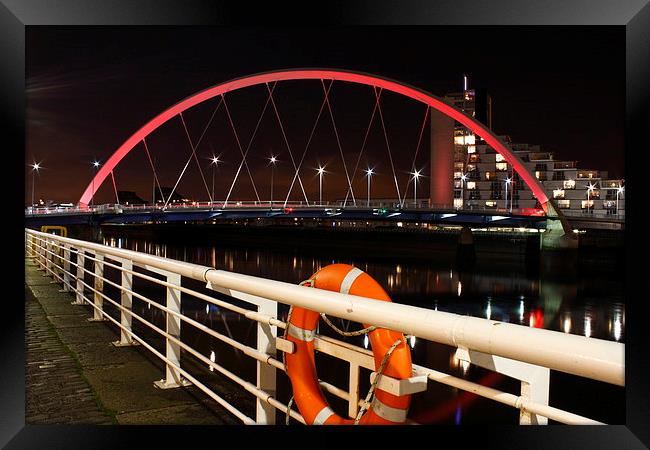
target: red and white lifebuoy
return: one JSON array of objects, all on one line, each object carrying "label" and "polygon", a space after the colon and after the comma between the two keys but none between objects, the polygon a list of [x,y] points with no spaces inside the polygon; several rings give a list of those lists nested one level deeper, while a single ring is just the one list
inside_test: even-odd
[{"label": "red and white lifebuoy", "polygon": [[[307,424],[322,424],[326,425],[345,424],[353,424],[354,420],[341,417],[331,409],[320,388],[315,366],[314,351],[314,339],[320,315],[318,312],[292,306],[289,322],[285,331],[285,339],[294,343],[294,353],[285,353],[285,365],[292,384],[294,398],[299,410]],[[315,288],[355,295],[383,301],[391,301],[390,297],[374,279],[358,268],[345,264],[333,264],[325,267],[314,274],[311,279]],[[384,356],[397,339],[402,340],[392,352],[382,373],[397,379],[406,379],[412,376],[412,367],[410,349],[401,333],[381,328],[377,328],[368,333],[375,361],[375,369],[378,370]],[[377,388],[372,403],[368,410],[362,417],[358,424],[398,425],[405,422],[410,402],[410,395],[397,396]]]}]

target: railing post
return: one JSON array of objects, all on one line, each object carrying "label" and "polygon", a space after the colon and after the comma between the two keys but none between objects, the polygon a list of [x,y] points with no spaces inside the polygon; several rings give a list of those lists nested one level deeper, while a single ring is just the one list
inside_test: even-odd
[{"label": "railing post", "polygon": [[90,321],[104,321],[108,320],[103,317],[103,298],[101,295],[103,292],[103,279],[104,265],[103,263],[104,259],[103,255],[95,254],[94,256],[96,260],[94,264],[94,289],[95,289],[93,301],[95,308],[93,308],[93,317],[86,320]]},{"label": "railing post", "polygon": [[[257,351],[276,357],[276,348],[277,328],[267,323],[257,322]],[[257,380],[256,387],[275,397],[276,395],[276,368],[264,362],[257,360]],[[257,398],[256,403],[256,423],[261,424],[272,425],[276,423],[275,416],[276,409],[271,405]],[[273,317],[277,317],[277,302],[268,300],[270,301],[263,301],[258,304],[258,313],[267,315]]]},{"label": "railing post", "polygon": [[[161,389],[177,388],[178,387],[191,385],[191,383],[184,379],[176,368],[167,362],[165,372],[165,378],[158,381],[154,382],[155,386]],[[170,310],[180,314],[181,310],[181,294],[180,290],[168,287],[166,297],[166,307]],[[181,322],[180,318],[171,314],[166,311],[166,332],[180,341],[181,329]],[[166,358],[175,365],[180,367],[180,346],[166,338]],[[166,280],[168,283],[180,286],[181,282],[181,276],[170,272],[166,272]]]},{"label": "railing post", "polygon": [[52,245],[51,241],[46,238],[44,243],[45,245],[44,253],[45,257],[45,271],[44,276],[54,275],[55,272],[53,268],[54,257],[52,249]]},{"label": "railing post", "polygon": [[44,259],[45,253],[44,248],[43,239],[39,237],[38,239],[39,243],[38,242],[37,257],[38,266],[37,270],[41,271],[45,270],[45,257]]},{"label": "railing post", "polygon": [[71,253],[68,245],[63,244],[63,287],[60,292],[69,292],[70,290],[69,285],[71,281],[70,272],[70,259]]},{"label": "railing post", "polygon": [[[548,368],[538,367],[527,381],[521,381],[521,397],[534,403],[548,405],[549,398],[550,371]],[[524,410],[520,410],[520,425],[548,425],[548,418]]]},{"label": "railing post", "polygon": [[[525,409],[526,400],[539,404],[548,405],[549,397],[550,369],[532,364],[506,358],[460,347],[456,350],[456,357],[460,360],[506,375],[507,376],[521,381],[521,397]],[[520,409],[520,425],[528,425],[532,424],[546,425],[548,421],[547,417],[540,416],[529,412],[524,409]]]},{"label": "railing post", "polygon": [[76,278],[76,298],[74,302],[71,302],[71,304],[76,305],[84,305],[84,286],[83,284],[85,272],[84,273],[85,258],[83,249],[77,247],[77,256],[76,261],[77,265]]},{"label": "railing post", "polygon": [[[131,334],[128,332],[132,330],[132,315],[122,309],[120,315],[120,319],[122,327],[120,330],[120,340],[112,343],[117,347],[139,345],[139,342],[133,340]],[[132,262],[130,260],[120,259],[122,268],[121,275],[121,287],[130,291],[133,291],[133,274],[126,272],[126,270],[132,270],[133,266]],[[121,291],[120,300],[121,306],[130,312],[132,309],[132,294],[123,290]]]},{"label": "railing post", "polygon": [[351,418],[356,418],[359,410],[359,385],[360,365],[350,362],[349,371],[349,387],[348,392],[349,392],[348,415]]}]

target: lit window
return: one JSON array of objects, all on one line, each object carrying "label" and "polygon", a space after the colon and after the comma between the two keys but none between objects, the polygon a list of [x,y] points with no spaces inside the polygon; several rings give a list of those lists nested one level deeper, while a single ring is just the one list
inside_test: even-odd
[{"label": "lit window", "polygon": [[574,189],[575,187],[575,180],[565,180],[563,184],[564,184],[564,189]]},{"label": "lit window", "polygon": [[456,171],[455,173],[454,171],[454,178],[459,179],[462,177],[463,173],[461,172]]},{"label": "lit window", "polygon": [[503,155],[499,153],[498,153],[494,156],[496,156],[496,162],[500,162],[505,161],[505,159]]},{"label": "lit window", "polygon": [[454,139],[454,143],[458,145],[463,145],[464,141],[464,137],[462,136],[455,136]]},{"label": "lit window", "polygon": [[590,201],[584,200],[582,202],[581,200],[581,205],[582,209],[591,208],[593,208],[594,203],[593,200],[588,200]]},{"label": "lit window", "polygon": [[474,145],[475,143],[475,137],[472,133],[471,135],[465,136],[465,142],[463,142],[467,145]]},{"label": "lit window", "polygon": [[457,208],[462,208],[463,204],[463,199],[461,198],[455,198],[453,204],[454,202],[454,208],[459,209]]},{"label": "lit window", "polygon": [[488,207],[495,207],[497,206],[497,202],[495,201],[489,200],[491,201],[486,201],[485,206]]},{"label": "lit window", "polygon": [[557,189],[553,190],[553,198],[556,199],[563,199],[565,194],[564,190],[562,189]]},{"label": "lit window", "polygon": [[496,163],[496,170],[499,171],[506,171],[508,170],[508,166],[506,162],[499,162],[501,163]]},{"label": "lit window", "polygon": [[472,181],[468,181],[470,182],[467,182],[467,189],[475,189],[476,187],[476,182]]},{"label": "lit window", "polygon": [[570,200],[566,200],[562,199],[563,200],[558,200],[557,205],[558,203],[558,207],[562,209],[566,209],[570,208]]},{"label": "lit window", "polygon": [[467,150],[468,153],[471,154],[476,152],[476,146],[474,145],[468,145]]}]

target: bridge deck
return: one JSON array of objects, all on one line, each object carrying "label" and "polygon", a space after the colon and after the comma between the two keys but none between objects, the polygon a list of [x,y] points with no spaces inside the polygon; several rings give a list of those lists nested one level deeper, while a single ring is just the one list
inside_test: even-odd
[{"label": "bridge deck", "polygon": [[163,377],[163,367],[138,347],[115,347],[110,343],[119,339],[119,334],[107,323],[86,321],[92,314],[90,306],[71,306],[72,294],[59,292],[60,284],[55,284],[38,270],[30,259],[26,259],[25,271],[26,297],[26,424],[177,424],[200,425],[240,423],[228,413],[207,399],[194,387],[161,390],[154,387],[153,382]]}]

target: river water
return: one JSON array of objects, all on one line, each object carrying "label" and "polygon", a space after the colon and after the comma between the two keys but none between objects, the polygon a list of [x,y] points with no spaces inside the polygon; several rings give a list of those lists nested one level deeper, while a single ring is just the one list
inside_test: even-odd
[{"label": "river water", "polygon": [[[394,302],[584,336],[625,343],[624,272],[614,264],[595,262],[576,265],[573,271],[531,270],[516,257],[511,261],[490,261],[489,257],[480,257],[474,266],[461,270],[447,259],[416,260],[401,256],[378,259],[357,251],[352,254],[307,251],[287,245],[284,250],[229,245],[225,242],[200,245],[186,245],[167,239],[134,237],[111,230],[102,240],[105,244],[231,271],[295,284],[308,278],[319,269],[331,263],[346,263],[361,268],[380,283]],[[430,381],[427,392],[414,397],[408,417],[424,424],[456,424],[479,423],[513,424],[518,422],[518,410]],[[606,423],[625,424],[625,400],[623,388],[551,371],[549,404]],[[408,337],[415,363],[518,395],[520,387],[518,381],[458,361],[449,347]],[[214,306],[183,295],[183,313],[218,331],[255,346],[255,330],[251,322]],[[239,373],[244,372],[249,381],[255,381],[255,362],[192,327],[183,328],[183,338],[207,357]],[[343,388],[347,388],[347,365],[320,353],[317,358],[319,377]],[[157,310],[135,299],[133,308],[163,326],[164,318]],[[286,404],[292,394],[285,376],[279,376],[277,397]],[[343,416],[347,409],[346,404],[332,396],[328,396],[333,408]],[[136,282],[136,290],[162,298],[164,293]],[[367,340],[361,337],[343,339],[369,349]],[[362,376],[361,397],[365,396],[369,386],[365,380],[370,373],[364,370]],[[335,319],[338,326],[352,330],[361,326]],[[341,338],[321,322],[318,332]],[[207,383],[218,375],[206,371],[201,375]],[[200,290],[205,287],[185,279],[184,284]],[[280,317],[286,318],[286,308],[280,308]],[[278,415],[278,423],[284,423],[284,415]],[[254,412],[249,404],[249,412],[254,418]]]}]

